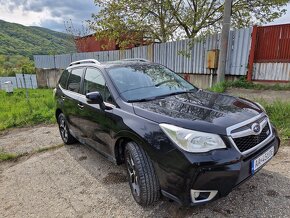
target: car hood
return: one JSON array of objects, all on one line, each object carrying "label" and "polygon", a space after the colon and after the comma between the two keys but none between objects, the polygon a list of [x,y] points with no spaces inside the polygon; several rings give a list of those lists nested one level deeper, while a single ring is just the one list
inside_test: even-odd
[{"label": "car hood", "polygon": [[158,123],[167,123],[186,128],[206,132],[226,135],[226,128],[249,119],[263,112],[257,105],[246,99],[200,90],[195,92],[185,93],[145,102],[137,102],[133,103],[134,110],[135,114]]}]

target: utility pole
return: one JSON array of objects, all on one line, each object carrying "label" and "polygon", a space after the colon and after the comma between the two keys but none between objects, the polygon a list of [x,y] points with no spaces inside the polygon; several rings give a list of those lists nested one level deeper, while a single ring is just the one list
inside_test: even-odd
[{"label": "utility pole", "polygon": [[221,43],[219,59],[218,65],[217,78],[217,82],[221,82],[224,81],[225,77],[226,64],[227,60],[228,41],[230,28],[231,13],[232,7],[232,0],[225,0],[224,6],[223,23],[221,37]]}]

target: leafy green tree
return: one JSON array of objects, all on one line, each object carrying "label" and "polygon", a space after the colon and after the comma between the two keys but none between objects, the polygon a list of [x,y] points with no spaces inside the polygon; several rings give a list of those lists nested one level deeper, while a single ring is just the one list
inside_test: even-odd
[{"label": "leafy green tree", "polygon": [[[200,34],[205,34],[215,32],[220,30],[223,17],[223,7],[224,1],[218,0],[180,0],[176,1],[172,0],[168,0],[167,2],[181,28],[184,32],[187,38],[193,38]],[[270,22],[283,15],[287,10],[282,8],[287,4],[288,0],[232,0],[232,19],[231,26],[234,28],[242,28],[251,26],[255,24],[260,25]]]},{"label": "leafy green tree", "polygon": [[[89,22],[92,29],[96,31],[98,37],[107,37],[118,42],[121,46],[132,43],[135,37],[123,37],[132,32],[141,32],[146,37],[153,41],[163,42],[179,38],[189,38],[193,39],[197,36],[214,32],[219,31],[221,27],[221,23],[223,16],[223,5],[224,1],[220,0],[150,0],[146,1],[138,0],[95,0],[95,4],[102,9],[96,14],[94,14]],[[232,15],[232,28],[238,28],[247,27],[256,24],[264,24],[282,16],[286,11],[283,7],[287,4],[288,0],[233,0]]]},{"label": "leafy green tree", "polygon": [[101,38],[105,37],[115,41],[119,44],[120,47],[125,47],[129,44],[133,44],[140,43],[140,38],[146,37],[150,40],[161,42],[172,40],[177,29],[178,25],[166,4],[163,3],[166,1],[160,0],[143,1],[141,0],[111,0],[109,1],[95,0],[95,2],[101,9],[98,14],[93,14],[90,23],[91,28],[96,31],[97,37]]}]

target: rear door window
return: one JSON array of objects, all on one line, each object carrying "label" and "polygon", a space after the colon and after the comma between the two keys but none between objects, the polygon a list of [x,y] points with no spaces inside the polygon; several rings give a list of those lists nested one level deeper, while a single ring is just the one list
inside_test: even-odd
[{"label": "rear door window", "polygon": [[77,68],[72,70],[68,80],[68,84],[67,89],[74,92],[80,93],[81,89],[81,80],[83,72],[83,68]]},{"label": "rear door window", "polygon": [[69,71],[68,70],[64,70],[59,80],[59,84],[62,88],[66,89],[67,87],[67,82],[69,75]]}]

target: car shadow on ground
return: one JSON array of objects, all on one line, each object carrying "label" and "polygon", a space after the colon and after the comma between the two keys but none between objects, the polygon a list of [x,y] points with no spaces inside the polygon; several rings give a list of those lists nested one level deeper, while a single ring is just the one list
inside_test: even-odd
[{"label": "car shadow on ground", "polygon": [[131,194],[124,165],[116,166],[94,150],[86,145],[76,144],[75,145],[65,146],[66,151],[70,154],[79,165],[83,168],[98,182],[102,184],[103,188],[107,189],[111,195],[116,197],[121,204],[126,206],[126,210],[134,210],[146,217],[154,215],[154,217],[190,217],[194,216],[203,217],[226,217],[230,216],[239,217],[243,216],[260,217],[269,217],[274,216],[287,217],[290,213],[289,204],[290,206],[290,179],[284,176],[280,173],[263,169],[258,172],[255,176],[234,190],[226,197],[204,205],[192,207],[183,207],[174,202],[171,202],[163,197],[160,201],[149,207],[143,208],[136,204]]}]

